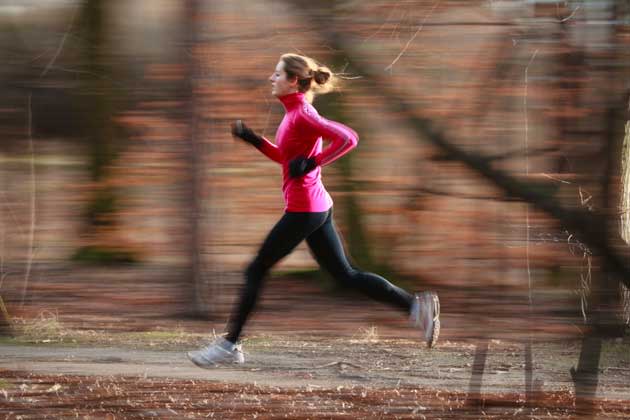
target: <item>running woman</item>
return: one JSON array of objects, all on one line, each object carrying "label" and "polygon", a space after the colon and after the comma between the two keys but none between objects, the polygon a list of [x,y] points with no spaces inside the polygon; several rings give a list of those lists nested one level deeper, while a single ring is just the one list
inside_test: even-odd
[{"label": "running woman", "polygon": [[[187,353],[190,360],[198,366],[208,368],[224,363],[244,363],[244,357],[239,342],[242,330],[256,303],[266,275],[274,265],[287,255],[301,242],[305,240],[320,266],[330,273],[336,281],[359,290],[371,298],[383,302],[408,314],[413,325],[420,328],[422,338],[430,348],[437,342],[440,328],[438,295],[429,291],[413,295],[375,274],[360,271],[349,264],[333,221],[333,201],[322,183],[320,170],[343,156],[356,146],[358,141],[357,133],[343,124],[321,117],[311,104],[314,94],[328,92],[334,82],[333,73],[310,58],[295,54],[283,54],[270,78],[272,94],[280,100],[286,111],[276,135],[276,144],[257,134],[238,119],[232,126],[232,135],[250,144],[266,156],[282,166],[285,212],[266,238],[256,256],[245,271],[245,283],[240,298],[226,329],[227,334],[205,348]],[[331,142],[327,147],[323,148],[323,138]]]}]

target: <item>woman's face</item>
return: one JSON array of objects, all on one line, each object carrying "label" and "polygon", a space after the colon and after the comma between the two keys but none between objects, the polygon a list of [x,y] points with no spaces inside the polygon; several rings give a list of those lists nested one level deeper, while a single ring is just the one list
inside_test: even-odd
[{"label": "woman's face", "polygon": [[281,59],[276,66],[275,70],[269,78],[272,86],[272,95],[279,97],[292,93],[297,92],[297,78],[295,77],[291,80],[287,80],[287,75],[284,69],[285,63]]}]

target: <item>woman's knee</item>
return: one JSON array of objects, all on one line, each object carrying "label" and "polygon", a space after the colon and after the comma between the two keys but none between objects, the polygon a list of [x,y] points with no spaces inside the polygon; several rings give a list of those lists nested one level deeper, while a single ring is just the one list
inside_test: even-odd
[{"label": "woman's knee", "polygon": [[346,267],[336,270],[331,273],[336,280],[340,283],[348,287],[355,287],[360,283],[359,275],[359,271],[356,270],[350,267]]},{"label": "woman's knee", "polygon": [[245,271],[245,276],[248,283],[256,283],[262,280],[265,275],[269,269],[269,267],[261,258],[257,257],[249,264]]}]

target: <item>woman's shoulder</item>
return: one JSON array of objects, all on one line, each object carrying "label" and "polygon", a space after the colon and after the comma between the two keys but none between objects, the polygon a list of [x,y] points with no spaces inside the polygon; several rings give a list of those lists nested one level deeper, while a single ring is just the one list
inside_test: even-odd
[{"label": "woman's shoulder", "polygon": [[307,122],[317,122],[321,118],[318,112],[314,106],[310,103],[305,101],[302,105],[298,108],[297,119],[306,121]]}]

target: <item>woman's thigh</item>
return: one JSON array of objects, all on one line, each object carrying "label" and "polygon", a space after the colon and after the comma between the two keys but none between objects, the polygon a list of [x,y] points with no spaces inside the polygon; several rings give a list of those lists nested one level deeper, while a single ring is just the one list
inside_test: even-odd
[{"label": "woman's thigh", "polygon": [[286,256],[302,241],[323,225],[329,212],[307,213],[286,212],[269,233],[260,248],[256,259],[265,266],[270,267]]},{"label": "woman's thigh", "polygon": [[324,224],[307,237],[306,241],[311,251],[320,265],[331,274],[336,277],[340,275],[346,274],[352,271],[352,267],[346,256],[342,241],[335,227],[332,216],[332,209]]}]

